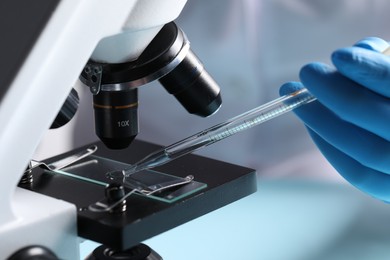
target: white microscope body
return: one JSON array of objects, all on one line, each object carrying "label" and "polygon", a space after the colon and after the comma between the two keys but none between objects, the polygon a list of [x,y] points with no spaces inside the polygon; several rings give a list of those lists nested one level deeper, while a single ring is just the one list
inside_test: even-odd
[{"label": "white microscope body", "polygon": [[[175,19],[180,13],[187,0],[58,0],[46,24],[8,86],[2,86],[5,90],[0,102],[0,119],[2,123],[0,130],[0,163],[2,167],[0,187],[0,259],[7,258],[22,248],[33,245],[39,245],[48,248],[61,259],[79,259],[79,254],[76,220],[76,207],[69,203],[16,187],[42,137],[49,127],[86,63],[91,57],[100,61],[114,63],[135,60],[144,49],[165,24]],[[7,12],[7,7],[19,4],[19,8],[26,8],[24,4],[30,1],[20,1],[6,0],[0,5],[3,12]],[[35,3],[45,9],[45,2],[56,2],[55,0],[42,0]]]}]

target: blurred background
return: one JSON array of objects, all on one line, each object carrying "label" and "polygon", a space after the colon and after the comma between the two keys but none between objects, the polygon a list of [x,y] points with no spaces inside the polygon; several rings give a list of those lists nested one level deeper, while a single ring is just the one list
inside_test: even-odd
[{"label": "blurred background", "polygon": [[[310,139],[303,125],[292,113],[198,151],[201,155],[257,169],[259,179],[258,193],[152,239],[146,242],[166,259],[365,259],[390,259],[390,226],[388,222],[390,215],[390,206],[361,193],[344,181],[322,156]],[[206,119],[188,114],[176,100],[156,82],[141,87],[139,96],[140,139],[163,145],[167,145],[278,97],[279,86],[288,81],[297,81],[300,68],[305,64],[314,61],[329,62],[331,52],[338,48],[348,46],[365,37],[372,36],[390,39],[390,32],[385,25],[390,24],[390,0],[226,0],[222,1],[190,0],[176,22],[188,36],[193,50],[203,62],[208,71],[220,85],[222,91],[223,105],[218,113]],[[81,104],[75,119],[63,128],[50,131],[42,142],[36,154],[37,159],[45,158],[97,140],[94,131],[92,100],[89,90],[77,83]],[[83,254],[92,250],[95,244],[89,241],[82,243]]]}]

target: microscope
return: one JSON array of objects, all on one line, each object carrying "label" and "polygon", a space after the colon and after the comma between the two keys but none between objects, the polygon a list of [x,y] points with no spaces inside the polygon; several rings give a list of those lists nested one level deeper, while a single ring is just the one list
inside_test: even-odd
[{"label": "microscope", "polygon": [[[206,117],[216,112],[221,104],[220,88],[191,50],[186,34],[173,22],[186,4],[186,0],[34,0],[3,0],[0,5],[0,30],[2,34],[0,53],[0,117],[2,124],[0,131],[0,161],[2,165],[0,188],[0,259],[79,259],[79,238],[93,240],[103,245],[92,252],[88,259],[163,259],[158,254],[141,242],[253,193],[256,189],[255,171],[251,169],[194,155],[190,155],[158,168],[154,174],[140,173],[135,183],[137,188],[150,181],[154,184],[145,187],[168,187],[163,191],[131,195],[121,183],[111,183],[104,173],[115,167],[120,168],[133,163],[160,146],[135,139],[138,132],[138,95],[146,83],[156,80],[181,103],[190,114]],[[78,79],[92,92],[95,118],[95,131],[100,141],[48,159],[45,163],[32,161],[33,154],[46,130],[66,124],[77,110],[78,96],[72,87]],[[56,172],[55,163],[86,151],[88,155],[77,164]],[[114,209],[97,211],[87,205],[96,205],[98,201],[120,202]]]}]

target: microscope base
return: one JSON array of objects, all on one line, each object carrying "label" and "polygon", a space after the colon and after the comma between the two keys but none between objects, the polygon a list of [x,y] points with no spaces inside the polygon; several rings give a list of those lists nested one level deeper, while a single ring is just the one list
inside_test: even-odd
[{"label": "microscope base", "polygon": [[117,252],[103,245],[95,249],[85,260],[116,260],[120,257],[121,260],[163,260],[163,258],[147,245],[141,243],[141,244],[135,246],[125,251]]},{"label": "microscope base", "polygon": [[35,245],[49,248],[61,259],[79,259],[79,238],[77,237],[75,208],[72,204],[45,196],[20,188],[16,188],[15,193],[12,200],[14,212],[16,216],[16,220],[3,224],[0,228],[0,258],[6,259],[21,249],[27,247]]}]

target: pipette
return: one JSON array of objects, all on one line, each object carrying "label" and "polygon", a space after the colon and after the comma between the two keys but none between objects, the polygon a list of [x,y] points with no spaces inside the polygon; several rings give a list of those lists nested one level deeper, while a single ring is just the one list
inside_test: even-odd
[{"label": "pipette", "polygon": [[188,154],[222,140],[235,134],[251,128],[284,114],[298,107],[316,100],[314,96],[309,93],[307,89],[304,88],[292,93],[280,97],[274,100],[246,112],[228,120],[222,123],[218,124],[175,143],[165,147],[150,154],[128,168],[121,171],[115,171],[108,173],[108,177],[112,179],[120,179],[124,180],[132,174],[140,171],[150,169],[165,164],[182,156]]}]

